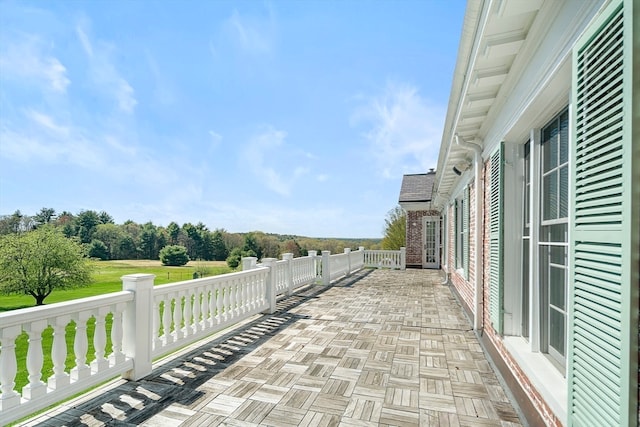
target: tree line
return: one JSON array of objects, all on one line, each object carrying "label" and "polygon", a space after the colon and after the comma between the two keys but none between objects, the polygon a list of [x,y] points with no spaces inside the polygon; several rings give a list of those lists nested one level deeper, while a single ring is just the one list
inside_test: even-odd
[{"label": "tree line", "polygon": [[26,215],[17,210],[13,214],[0,216],[0,235],[27,232],[45,225],[58,229],[67,238],[74,240],[82,245],[88,257],[104,260],[142,259],[159,260],[161,250],[168,246],[183,246],[190,260],[227,261],[231,267],[237,266],[242,256],[254,256],[258,258],[273,257],[278,258],[283,253],[293,253],[295,257],[306,256],[309,250],[328,250],[334,253],[341,253],[346,247],[355,248],[363,245],[368,249],[380,249],[380,239],[348,239],[316,238],[300,236],[274,234],[257,231],[245,233],[231,233],[222,228],[210,230],[203,222],[178,224],[172,221],[167,226],[155,225],[151,221],[141,224],[129,220],[117,225],[112,216],[105,211],[83,210],[75,214],[65,211],[58,213],[52,208],[43,208],[33,215]]}]

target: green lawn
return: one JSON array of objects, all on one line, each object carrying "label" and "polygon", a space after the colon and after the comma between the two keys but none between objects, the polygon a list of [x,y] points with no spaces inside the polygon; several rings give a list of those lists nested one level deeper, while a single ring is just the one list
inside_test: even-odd
[{"label": "green lawn", "polygon": [[[95,261],[94,282],[86,287],[68,290],[55,291],[45,299],[45,304],[49,304],[114,292],[122,290],[121,276],[129,274],[139,273],[156,274],[155,283],[157,285],[192,279],[197,267],[206,267],[212,276],[227,273],[232,271],[224,262],[218,261],[204,262],[200,261],[192,262],[183,267],[163,267],[159,261],[139,260],[125,261]],[[8,296],[2,295],[0,299],[0,312],[20,308],[33,307],[35,303],[34,298],[28,295],[14,295]]]},{"label": "green lawn", "polygon": [[[156,275],[155,285],[170,283],[192,279],[195,271],[204,267],[208,270],[206,276],[227,273],[233,271],[223,262],[201,262],[191,263],[183,267],[166,267],[161,265],[159,261],[96,261],[96,266],[94,274],[94,281],[90,286],[71,290],[55,291],[44,301],[48,304],[114,292],[122,290],[121,276],[129,274],[143,273]],[[22,387],[28,383],[28,374],[25,363],[28,345],[28,338],[26,333],[22,333],[16,340],[16,358],[18,362],[18,370],[15,381],[15,389],[21,391]],[[43,381],[53,374],[51,358],[52,328],[48,327],[42,334],[42,340],[44,359],[42,374]],[[0,296],[0,311],[5,311],[34,306],[35,300],[30,296]],[[75,323],[71,322],[67,327],[65,336],[68,350],[66,362],[66,372],[75,364],[75,357],[73,351],[73,344],[75,336]],[[93,344],[94,318],[88,322],[87,329],[89,348],[87,354],[87,365],[95,358]],[[107,336],[107,343],[106,356],[111,352],[111,314],[106,318]]]}]

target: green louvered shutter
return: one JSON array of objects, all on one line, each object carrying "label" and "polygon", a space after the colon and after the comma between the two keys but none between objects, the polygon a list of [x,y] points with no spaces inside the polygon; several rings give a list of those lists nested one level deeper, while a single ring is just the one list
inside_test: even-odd
[{"label": "green louvered shutter", "polygon": [[638,185],[638,141],[632,139],[632,0],[614,2],[577,43],[573,56],[573,85],[575,142],[572,159],[572,223],[570,249],[572,270],[570,284],[571,305],[569,331],[568,378],[569,396],[568,419],[570,426],[629,426],[637,424],[638,314],[638,196],[633,194],[633,187]]},{"label": "green louvered shutter", "polygon": [[463,202],[463,243],[463,257],[464,275],[467,280],[469,279],[469,213],[469,187],[467,186],[464,191]]},{"label": "green louvered shutter", "polygon": [[490,299],[489,303],[490,317],[493,327],[499,334],[503,334],[503,314],[504,310],[503,297],[503,177],[504,153],[502,142],[497,150],[492,155],[490,161],[491,170],[490,177],[490,233],[489,237],[490,275]]}]

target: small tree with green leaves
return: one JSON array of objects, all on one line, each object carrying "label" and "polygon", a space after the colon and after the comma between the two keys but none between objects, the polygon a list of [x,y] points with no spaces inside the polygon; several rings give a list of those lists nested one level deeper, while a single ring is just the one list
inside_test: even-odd
[{"label": "small tree with green leaves", "polygon": [[163,265],[170,266],[182,266],[187,264],[190,260],[190,259],[187,253],[187,249],[183,246],[177,245],[168,245],[163,248],[160,252],[160,259]]},{"label": "small tree with green leaves", "polygon": [[32,231],[4,236],[0,237],[0,292],[4,294],[29,294],[36,300],[36,305],[43,305],[45,299],[53,290],[75,288],[89,285],[91,281],[92,266],[84,254],[82,246],[73,240],[66,238],[60,231],[45,225]]},{"label": "small tree with green leaves", "polygon": [[406,246],[406,215],[404,210],[399,206],[397,206],[388,212],[385,221],[384,237],[381,244],[383,250],[398,250],[402,247]]}]

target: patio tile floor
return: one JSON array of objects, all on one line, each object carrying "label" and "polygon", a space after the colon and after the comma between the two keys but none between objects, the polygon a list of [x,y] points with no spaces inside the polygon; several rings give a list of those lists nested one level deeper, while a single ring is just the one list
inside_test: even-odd
[{"label": "patio tile floor", "polygon": [[223,332],[163,360],[149,376],[139,381],[117,381],[66,403],[22,424],[26,426],[181,426],[421,426],[520,426],[520,420],[487,361],[462,309],[447,286],[440,285],[438,272],[431,270],[363,270],[328,287],[315,286],[280,301],[276,314],[259,316],[234,329]]}]

